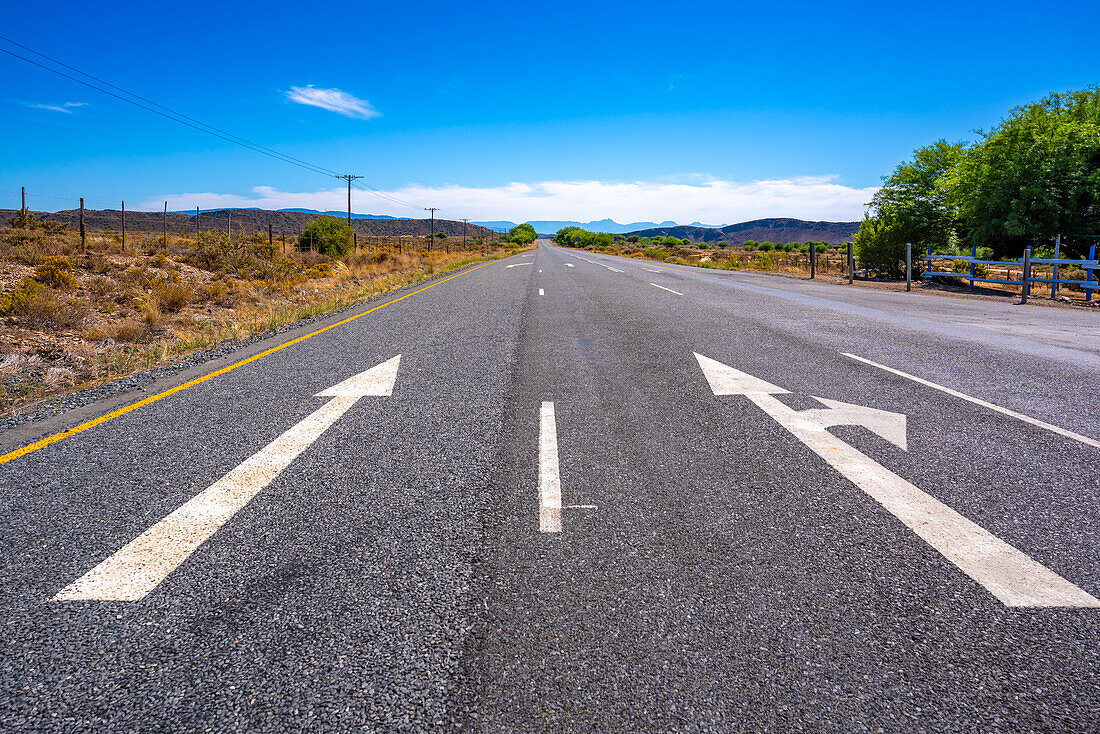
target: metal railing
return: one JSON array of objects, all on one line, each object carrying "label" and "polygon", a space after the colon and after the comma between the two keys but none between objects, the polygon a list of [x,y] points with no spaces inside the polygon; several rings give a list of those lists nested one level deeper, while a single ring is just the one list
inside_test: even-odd
[{"label": "metal railing", "polygon": [[[1100,290],[1100,284],[1094,276],[1100,269],[1100,263],[1096,256],[1096,245],[1091,245],[1087,259],[1033,258],[1031,247],[1026,248],[1021,259],[1005,261],[984,260],[977,257],[977,247],[972,247],[970,256],[958,255],[940,255],[928,254],[923,258],[928,266],[920,276],[927,280],[935,276],[961,278],[968,281],[970,289],[974,287],[975,283],[990,283],[1019,286],[1024,299],[1031,295],[1032,283],[1051,283],[1051,299],[1056,299],[1058,286],[1075,286],[1085,291],[1085,301],[1091,301],[1094,291]],[[1020,268],[1020,278],[998,278],[980,277],[977,271],[977,265],[1007,266],[1017,264]],[[969,272],[935,270],[933,262],[939,260],[962,261],[969,264]],[[1062,266],[1078,267],[1085,271],[1086,279],[1069,279],[1058,277]],[[1034,273],[1032,268],[1036,265],[1051,265],[1050,278]]]}]

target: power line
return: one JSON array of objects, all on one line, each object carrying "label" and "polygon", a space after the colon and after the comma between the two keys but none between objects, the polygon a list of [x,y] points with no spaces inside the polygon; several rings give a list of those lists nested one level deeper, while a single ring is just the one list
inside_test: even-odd
[{"label": "power line", "polygon": [[[335,171],[288,155],[220,129],[167,107],[64,63],[0,34],[1,39],[51,62],[135,99],[130,99],[14,52],[0,48],[3,53],[132,105],[191,128],[223,140],[313,172],[328,176],[340,176]],[[366,188],[356,184],[357,188],[397,204],[415,209],[420,207],[365,184]]]}]

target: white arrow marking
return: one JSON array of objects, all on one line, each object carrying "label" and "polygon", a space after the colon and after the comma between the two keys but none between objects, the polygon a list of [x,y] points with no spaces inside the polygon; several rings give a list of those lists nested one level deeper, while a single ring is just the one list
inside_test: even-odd
[{"label": "white arrow marking", "polygon": [[[742,394],[758,406],[848,479],[874,499],[921,538],[1007,606],[1020,607],[1100,607],[1100,601],[852,447],[828,433],[827,426],[844,424],[875,425],[876,433],[896,443],[898,427],[896,420],[866,413],[868,409],[839,402],[822,400],[831,410],[794,411],[773,396],[788,391],[696,353],[699,363],[715,395]],[[837,417],[825,417],[832,409],[838,412]]]},{"label": "white arrow marking", "polygon": [[363,396],[391,396],[400,360],[398,356],[318,393],[316,397],[331,397],[329,401],[209,487],[184,504],[53,597],[55,601],[97,600],[104,601],[138,601],[154,589],[237,512],[271,482],[300,454]]},{"label": "white arrow marking", "polygon": [[539,531],[546,533],[558,533],[562,532],[561,511],[561,492],[554,406],[554,402],[542,402],[540,411],[539,474],[540,496]]},{"label": "white arrow marking", "polygon": [[505,267],[509,269],[519,266],[527,265],[531,265],[533,263],[527,262],[519,262],[511,264],[510,264]]},{"label": "white arrow marking", "polygon": [[824,428],[839,425],[851,425],[862,426],[903,450],[907,450],[907,419],[906,415],[814,396],[815,399],[827,406],[827,409],[816,409],[800,411],[798,416],[808,418]]}]

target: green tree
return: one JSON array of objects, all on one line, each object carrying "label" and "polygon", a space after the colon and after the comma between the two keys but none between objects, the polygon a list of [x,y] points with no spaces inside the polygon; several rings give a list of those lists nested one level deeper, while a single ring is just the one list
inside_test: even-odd
[{"label": "green tree", "polygon": [[352,228],[347,224],[346,220],[330,216],[322,216],[309,221],[299,239],[299,249],[306,250],[313,248],[330,257],[338,258],[346,255],[352,250],[354,237]]},{"label": "green tree", "polygon": [[[997,257],[1017,256],[1025,246],[1049,242],[1058,233],[1100,235],[1100,87],[1050,96],[1036,103],[1014,108],[1009,116],[979,141],[948,176],[945,185],[949,201],[957,208],[965,226],[964,238],[972,245],[990,245]],[[1082,256],[1084,246],[1067,242],[1068,255]]]},{"label": "green tree", "polygon": [[884,178],[884,184],[871,200],[876,216],[890,220],[892,229],[900,232],[900,236],[920,247],[941,247],[950,245],[955,238],[956,212],[948,201],[948,190],[944,177],[951,173],[966,156],[966,145],[962,143],[950,143],[941,139],[928,146],[915,150],[912,159],[899,164],[892,174]]},{"label": "green tree", "polygon": [[537,234],[533,226],[527,223],[523,223],[515,226],[509,232],[509,237],[510,241],[516,244],[529,244],[537,239]]},{"label": "green tree", "polygon": [[902,278],[904,274],[902,263],[905,257],[906,231],[896,220],[885,217],[873,217],[866,214],[859,230],[853,237],[854,249],[860,264],[866,269],[874,270],[888,278]]}]

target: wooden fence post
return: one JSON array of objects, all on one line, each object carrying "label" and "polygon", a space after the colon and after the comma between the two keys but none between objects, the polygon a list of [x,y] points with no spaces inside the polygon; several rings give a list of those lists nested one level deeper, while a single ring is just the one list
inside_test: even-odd
[{"label": "wooden fence post", "polygon": [[86,251],[86,236],[85,223],[84,200],[81,196],[80,202],[79,225],[82,251]]}]

